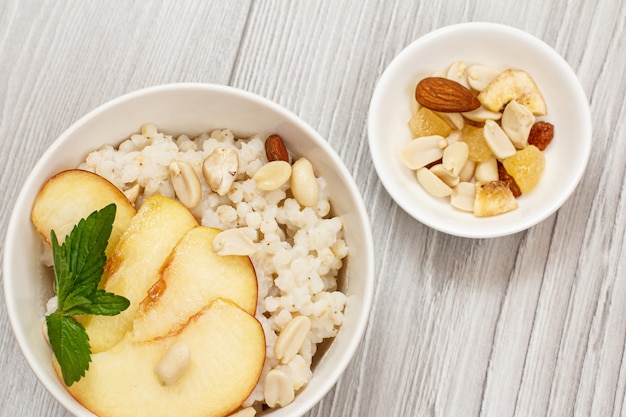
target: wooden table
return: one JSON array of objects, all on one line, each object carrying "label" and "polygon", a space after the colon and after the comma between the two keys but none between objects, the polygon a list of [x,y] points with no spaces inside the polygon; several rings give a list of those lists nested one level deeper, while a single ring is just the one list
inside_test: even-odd
[{"label": "wooden table", "polygon": [[[456,417],[561,416],[626,417],[626,75],[626,4],[623,0],[485,1],[324,0],[278,1],[74,1],[0,0],[0,138],[4,150],[0,154],[2,200],[1,225],[3,237],[15,197],[36,161],[55,138],[81,116],[118,95],[144,87],[170,82],[191,81],[231,85],[265,96],[299,115],[327,138],[355,178],[371,218],[375,243],[377,284],[369,328],[352,363],[333,390],[306,416],[363,417],[410,416]],[[471,240],[438,233],[413,220],[392,201],[375,174],[368,149],[366,126],[369,101],[378,77],[396,54],[413,40],[435,28],[466,21],[494,21],[524,29],[554,47],[575,70],[590,101],[593,123],[593,149],[586,174],[574,194],[558,212],[530,230],[503,238]],[[37,381],[18,349],[3,305],[0,310],[0,415],[5,417],[70,416]]]}]

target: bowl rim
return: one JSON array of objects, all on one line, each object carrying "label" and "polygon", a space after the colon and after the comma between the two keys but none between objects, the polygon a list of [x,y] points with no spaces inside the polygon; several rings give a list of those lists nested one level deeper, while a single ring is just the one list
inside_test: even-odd
[{"label": "bowl rim", "polygon": [[[476,21],[447,25],[429,32],[408,43],[387,65],[378,79],[374,88],[368,111],[368,124],[367,129],[370,154],[376,171],[380,180],[387,192],[398,205],[408,214],[416,220],[431,228],[444,233],[460,237],[476,239],[502,237],[523,231],[536,225],[544,220],[557,211],[570,197],[578,186],[587,166],[591,152],[592,132],[592,124],[589,101],[577,75],[564,58],[543,40],[521,29],[506,24],[482,21]],[[377,136],[375,127],[377,110],[381,105],[379,101],[384,89],[384,85],[391,75],[393,69],[413,54],[415,49],[438,38],[443,37],[456,33],[463,33],[468,31],[477,31],[503,33],[509,36],[520,38],[541,52],[550,55],[559,66],[558,70],[570,81],[574,89],[573,94],[581,101],[586,103],[583,120],[581,120],[583,142],[583,146],[579,148],[582,162],[572,179],[571,185],[560,194],[560,198],[546,210],[540,214],[496,230],[487,228],[479,230],[475,228],[457,228],[419,212],[400,195],[394,183],[393,174],[387,173],[382,156],[373,151],[382,139]]]},{"label": "bowl rim", "polygon": [[373,236],[369,216],[362,196],[351,174],[338,154],[322,136],[306,122],[294,113],[279,104],[257,94],[232,86],[201,82],[176,82],[151,86],[134,90],[108,100],[92,109],[75,121],[56,138],[41,155],[22,184],[10,215],[4,242],[3,269],[5,301],[12,330],[19,347],[30,368],[44,388],[66,409],[73,414],[78,412],[82,415],[95,415],[75,400],[66,396],[67,392],[64,388],[60,388],[51,381],[42,369],[27,341],[25,330],[18,325],[17,315],[19,310],[18,301],[13,298],[15,294],[12,266],[14,259],[19,259],[19,255],[10,243],[19,238],[18,220],[23,214],[22,208],[27,206],[27,200],[37,180],[37,174],[56,151],[59,146],[75,133],[82,125],[121,103],[141,97],[170,91],[185,90],[200,90],[206,92],[218,92],[236,96],[268,108],[303,129],[319,148],[332,157],[333,163],[344,179],[352,200],[356,203],[353,208],[362,226],[365,239],[362,243],[363,259],[358,261],[365,264],[366,275],[358,278],[363,281],[363,293],[359,300],[358,318],[354,321],[353,335],[345,342],[345,347],[329,373],[330,377],[325,380],[317,391],[309,396],[309,400],[300,404],[292,403],[294,409],[289,411],[301,416],[319,403],[322,399],[336,384],[354,357],[366,331],[372,306],[376,281]]}]

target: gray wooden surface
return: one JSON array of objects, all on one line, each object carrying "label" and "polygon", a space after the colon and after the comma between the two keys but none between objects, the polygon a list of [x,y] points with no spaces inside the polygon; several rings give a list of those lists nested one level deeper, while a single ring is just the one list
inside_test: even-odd
[{"label": "gray wooden surface", "polygon": [[[373,225],[378,280],[370,324],[360,348],[340,382],[307,417],[460,416],[506,417],[511,416],[626,416],[626,75],[626,3],[622,0],[429,1],[389,0],[211,1],[72,1],[0,0],[0,183],[3,194],[0,217],[2,239],[19,188],[46,147],[79,117],[117,95],[147,86],[178,81],[211,82],[239,87],[272,99],[300,116],[320,132],[341,156],[362,192]],[[415,221],[392,202],[373,169],[366,137],[367,108],[376,80],[390,60],[414,39],[440,26],[467,21],[494,21],[521,28],[543,39],[563,56],[578,75],[590,101],[593,120],[593,147],[587,172],[575,193],[558,212],[528,231],[487,241],[457,238],[433,231]],[[69,417],[32,375],[13,337],[1,294],[0,318],[0,416],[23,417],[42,416]]]}]

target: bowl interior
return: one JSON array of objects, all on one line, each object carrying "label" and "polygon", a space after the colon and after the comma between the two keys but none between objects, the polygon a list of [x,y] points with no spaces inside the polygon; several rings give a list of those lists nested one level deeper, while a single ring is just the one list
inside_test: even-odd
[{"label": "bowl interior", "polygon": [[[393,60],[380,78],[374,91],[369,112],[368,127],[370,151],[379,177],[392,198],[409,214],[426,225],[449,234],[473,238],[502,236],[523,230],[536,224],[556,211],[574,190],[584,171],[589,156],[591,139],[591,120],[587,99],[577,77],[565,61],[548,45],[525,32],[503,25],[487,23],[466,23],[446,27],[426,35],[409,45]],[[411,138],[407,123],[414,109],[412,102],[417,81],[437,71],[445,71],[453,62],[463,60],[467,65],[480,64],[500,69],[517,68],[527,71],[535,80],[543,95],[548,107],[548,115],[537,119],[549,121],[555,125],[555,138],[545,151],[546,167],[539,185],[531,192],[518,199],[519,208],[506,214],[487,218],[476,218],[471,214],[454,209],[447,200],[435,198],[426,193],[417,182],[414,172],[405,167],[399,157],[400,150]]]},{"label": "bowl interior", "polygon": [[51,363],[51,352],[43,337],[42,321],[51,286],[37,260],[40,247],[39,239],[30,221],[30,212],[35,196],[46,179],[61,170],[76,167],[88,152],[106,144],[116,144],[137,131],[143,123],[153,122],[164,132],[191,135],[218,128],[228,128],[241,137],[259,133],[277,133],[283,137],[288,148],[294,155],[307,157],[313,164],[317,173],[327,180],[334,212],[343,217],[347,242],[350,248],[343,287],[348,299],[344,324],[329,348],[318,362],[311,382],[288,407],[271,412],[272,416],[303,415],[332,387],[349,362],[365,329],[371,301],[374,281],[373,246],[368,218],[360,195],[349,173],[337,155],[317,133],[294,115],[268,100],[233,88],[206,84],[173,84],[134,92],[105,104],[79,120],[51,145],[31,172],[16,202],[6,236],[4,264],[5,295],[10,319],[18,342],[27,360],[41,382],[69,411],[78,416],[93,415],[74,400],[55,376]]}]

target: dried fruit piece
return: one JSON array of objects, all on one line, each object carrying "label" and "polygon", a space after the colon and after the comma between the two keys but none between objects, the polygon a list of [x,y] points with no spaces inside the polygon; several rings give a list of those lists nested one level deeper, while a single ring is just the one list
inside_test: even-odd
[{"label": "dried fruit piece", "polygon": [[470,90],[457,82],[441,77],[428,77],[423,79],[417,84],[415,92],[415,97],[418,103],[425,107],[435,111],[448,112],[465,112],[473,110],[479,107],[480,103]]},{"label": "dried fruit piece", "polygon": [[517,69],[507,69],[496,76],[478,95],[478,100],[488,109],[495,112],[500,112],[509,101],[515,100],[524,105],[535,115],[543,115],[547,114],[547,108],[544,99],[533,78],[527,72]]},{"label": "dried fruit piece", "polygon": [[282,139],[279,135],[274,134],[269,136],[266,140],[265,145],[266,156],[269,162],[279,160],[281,160],[289,163],[289,155],[287,150]]},{"label": "dried fruit piece", "polygon": [[498,175],[500,181],[506,181],[509,187],[515,198],[519,197],[522,193],[514,179],[506,170],[500,161],[497,161]]},{"label": "dried fruit piece", "polygon": [[533,145],[542,151],[550,144],[554,136],[554,125],[548,122],[540,121],[534,123],[530,130],[528,141],[529,145]]},{"label": "dried fruit piece", "polygon": [[466,124],[462,130],[462,137],[464,142],[467,143],[469,152],[468,157],[469,161],[479,162],[487,160],[492,155],[492,151],[487,144],[484,137],[484,129],[481,127],[477,127]]},{"label": "dried fruit piece", "polygon": [[522,192],[527,193],[536,187],[543,173],[545,166],[545,158],[542,152],[534,145],[529,146],[517,152],[513,155],[503,160],[502,163],[507,172],[512,176]]},{"label": "dried fruit piece", "polygon": [[484,217],[493,216],[511,211],[517,208],[518,204],[506,182],[500,181],[493,181],[489,182],[476,184],[476,192],[473,210],[474,215],[478,217]]},{"label": "dried fruit piece", "polygon": [[445,121],[428,108],[421,107],[409,121],[409,128],[414,138],[420,138],[418,137],[437,135],[444,137],[448,136],[452,129]]}]

